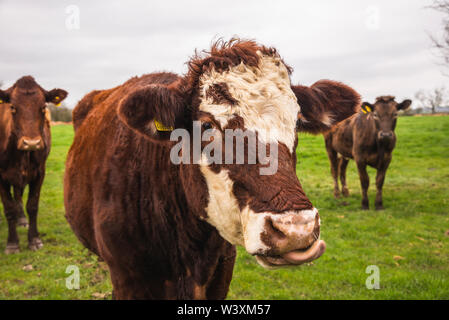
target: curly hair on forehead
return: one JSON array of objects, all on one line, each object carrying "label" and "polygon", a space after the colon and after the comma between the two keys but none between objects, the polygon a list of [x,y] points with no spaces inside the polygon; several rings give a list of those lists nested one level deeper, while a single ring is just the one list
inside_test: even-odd
[{"label": "curly hair on forehead", "polygon": [[33,89],[37,87],[40,88],[40,87],[32,76],[23,76],[22,78],[18,79],[14,85],[14,87],[17,87],[23,89]]},{"label": "curly hair on forehead", "polygon": [[40,91],[45,92],[45,90],[37,83],[33,77],[28,75],[29,76],[24,76],[17,80],[11,87],[4,91],[9,95],[16,89],[17,89],[20,94],[28,95],[32,95],[33,94],[40,90]]},{"label": "curly hair on forehead", "polygon": [[379,102],[387,103],[395,100],[395,96],[381,96],[376,98],[376,103]]},{"label": "curly hair on forehead", "polygon": [[[229,70],[231,67],[236,66],[242,63],[252,67],[257,67],[261,58],[257,53],[259,50],[263,55],[280,58],[280,57],[275,48],[260,45],[253,40],[244,40],[237,38],[232,38],[231,40],[227,41],[220,39],[213,43],[209,51],[204,50],[200,52],[196,51],[188,63],[188,71],[185,77],[185,84],[193,90],[198,87],[199,79],[203,73],[213,69],[218,72],[223,72]],[[293,69],[281,60],[287,68],[289,74],[291,74]]]}]

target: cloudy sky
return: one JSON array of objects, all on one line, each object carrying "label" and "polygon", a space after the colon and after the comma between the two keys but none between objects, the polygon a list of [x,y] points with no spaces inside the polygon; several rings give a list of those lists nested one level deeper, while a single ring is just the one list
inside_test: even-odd
[{"label": "cloudy sky", "polygon": [[186,1],[159,0],[155,1],[50,1],[0,0],[0,27],[2,38],[0,46],[0,78],[5,89],[21,76],[31,74],[47,90],[58,86],[70,92],[66,102],[72,108],[88,91],[113,87],[136,75],[157,71],[186,72],[185,64],[196,48],[200,50],[208,48],[213,40],[221,37],[228,39],[233,36],[254,39],[265,45],[276,47],[286,62],[294,68],[292,82],[310,85],[322,78],[339,80],[349,84],[361,93],[365,100],[372,100],[379,95],[392,94],[400,99],[412,98],[418,89],[430,89],[444,85],[449,79],[444,77],[428,35],[442,35],[442,15],[426,7],[432,0],[366,0],[266,1],[262,0]]}]

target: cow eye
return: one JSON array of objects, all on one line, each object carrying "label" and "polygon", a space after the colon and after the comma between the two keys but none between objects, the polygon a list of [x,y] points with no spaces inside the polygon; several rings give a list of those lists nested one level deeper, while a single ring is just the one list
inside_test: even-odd
[{"label": "cow eye", "polygon": [[11,104],[10,109],[13,115],[14,114],[17,112],[17,111],[16,107],[12,105]]},{"label": "cow eye", "polygon": [[213,127],[212,123],[208,122],[203,122],[202,125],[203,130],[209,130],[213,128]]}]

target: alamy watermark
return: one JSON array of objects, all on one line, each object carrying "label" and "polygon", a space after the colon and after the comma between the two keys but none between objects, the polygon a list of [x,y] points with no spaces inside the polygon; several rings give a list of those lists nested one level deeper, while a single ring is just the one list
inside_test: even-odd
[{"label": "alamy watermark", "polygon": [[366,8],[365,12],[366,14],[365,25],[367,29],[375,31],[376,30],[380,29],[380,8],[376,6],[373,5]]},{"label": "alamy watermark", "polygon": [[66,269],[65,273],[70,275],[66,278],[66,288],[70,290],[76,290],[80,289],[80,273],[79,268],[75,265],[68,265]]},{"label": "alamy watermark", "polygon": [[[248,130],[244,131],[240,129],[226,129],[224,132],[224,147],[222,134],[221,130],[209,129],[201,133],[201,121],[193,121],[193,138],[186,129],[176,129],[171,132],[170,141],[179,142],[171,148],[170,155],[171,162],[176,165],[183,164],[202,164],[206,165],[217,164],[245,164],[260,165],[259,171],[260,175],[274,175],[278,169],[278,145],[275,139],[272,138],[270,132],[264,135],[259,133],[257,134]],[[202,142],[210,142],[202,148]]]},{"label": "alamy watermark", "polygon": [[76,5],[70,5],[65,8],[65,12],[67,15],[65,22],[65,24],[66,28],[70,31],[75,30],[79,30],[80,28],[80,10],[78,6]]},{"label": "alamy watermark", "polygon": [[369,275],[366,280],[365,284],[367,289],[370,290],[379,290],[380,288],[380,270],[378,266],[375,265],[371,265],[366,268],[365,273]]}]

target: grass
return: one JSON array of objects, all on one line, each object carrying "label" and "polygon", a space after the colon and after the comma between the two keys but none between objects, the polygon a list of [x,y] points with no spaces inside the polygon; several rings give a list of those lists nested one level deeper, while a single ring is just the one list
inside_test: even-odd
[{"label": "grass", "polygon": [[[319,210],[322,222],[322,237],[327,243],[327,252],[318,260],[299,268],[268,271],[259,267],[253,258],[240,247],[228,298],[233,299],[449,299],[449,237],[446,233],[449,229],[449,190],[447,183],[449,176],[449,116],[439,117],[405,117],[399,119],[397,131],[398,142],[384,188],[384,199],[385,211],[362,211],[359,181],[353,161],[348,168],[348,185],[352,195],[344,200],[335,200],[332,195],[333,185],[323,139],[319,136],[301,135],[298,151],[298,163],[297,173],[308,196]],[[45,248],[37,252],[30,252],[27,248],[26,229],[19,228],[22,252],[11,256],[4,255],[7,233],[7,226],[4,216],[0,222],[0,299],[99,299],[110,298],[111,286],[106,266],[85,250],[74,236],[64,218],[62,179],[66,154],[73,138],[72,126],[56,126],[52,128],[53,140],[52,152],[47,163],[47,176],[43,187],[40,205],[39,226]],[[80,273],[80,290],[70,290],[66,288],[66,268],[71,265],[79,266]],[[372,265],[378,266],[380,273],[380,290],[368,290],[365,284],[368,276],[365,269]],[[370,205],[374,207],[375,188],[373,183],[376,171],[370,170],[371,183],[370,194]]]}]

